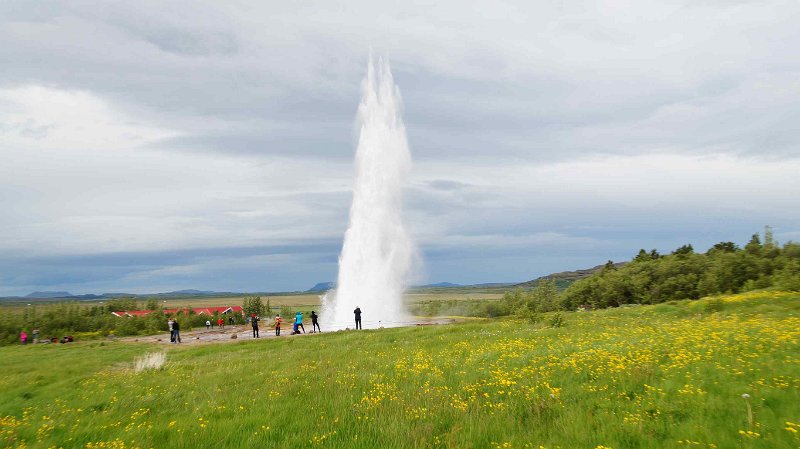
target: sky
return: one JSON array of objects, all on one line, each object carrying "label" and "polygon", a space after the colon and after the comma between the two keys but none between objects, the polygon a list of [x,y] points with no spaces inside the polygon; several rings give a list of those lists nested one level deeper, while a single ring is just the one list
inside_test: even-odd
[{"label": "sky", "polygon": [[778,241],[800,240],[800,55],[800,3],[793,1],[547,1],[536,2],[230,1],[6,1],[0,2],[0,295],[23,295],[35,290],[65,290],[75,294],[111,292],[141,293],[189,289],[248,292],[305,290],[318,282],[334,280],[351,199],[356,113],[369,54],[388,58],[402,97],[413,166],[405,194],[405,222],[421,254],[413,283],[521,282],[546,274],[630,259],[641,248],[668,252],[688,242],[701,252],[720,240],[741,244],[770,224]]}]

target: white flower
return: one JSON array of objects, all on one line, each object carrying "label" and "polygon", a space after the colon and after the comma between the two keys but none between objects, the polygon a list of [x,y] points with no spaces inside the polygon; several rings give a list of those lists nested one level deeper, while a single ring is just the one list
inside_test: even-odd
[{"label": "white flower", "polygon": [[740,396],[745,399],[751,398],[750,397],[750,395],[746,393],[745,393]]}]

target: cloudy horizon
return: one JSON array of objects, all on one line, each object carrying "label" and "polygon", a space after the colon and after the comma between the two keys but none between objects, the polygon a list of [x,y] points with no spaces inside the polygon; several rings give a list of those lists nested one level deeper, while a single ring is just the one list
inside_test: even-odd
[{"label": "cloudy horizon", "polygon": [[722,240],[741,244],[770,224],[778,241],[800,240],[800,124],[800,61],[791,48],[800,43],[797,2],[623,2],[477,2],[395,3],[371,2],[139,2],[28,2],[11,0],[0,6],[0,296],[23,295],[35,290],[64,290],[77,294],[119,291],[142,293],[187,289],[226,291],[297,291],[334,278],[350,206],[355,142],[354,120],[369,51],[388,58],[402,97],[414,168],[406,192],[406,222],[423,256],[414,283],[521,282],[551,273],[630,259],[641,248],[670,251],[687,242],[702,251]]}]

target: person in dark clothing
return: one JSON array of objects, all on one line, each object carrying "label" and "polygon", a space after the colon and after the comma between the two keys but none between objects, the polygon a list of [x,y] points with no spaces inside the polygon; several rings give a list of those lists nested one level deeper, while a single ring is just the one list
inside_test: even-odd
[{"label": "person in dark clothing", "polygon": [[260,338],[259,335],[259,329],[258,322],[260,321],[259,317],[255,314],[253,314],[251,318],[252,329],[253,333],[253,338]]},{"label": "person in dark clothing", "polygon": [[356,325],[356,329],[362,329],[361,324],[361,315],[362,313],[360,307],[357,306],[355,310],[354,311]]},{"label": "person in dark clothing", "polygon": [[312,325],[312,329],[311,333],[315,333],[315,329],[321,332],[321,329],[318,323],[318,316],[314,311],[311,312]]},{"label": "person in dark clothing", "polygon": [[176,318],[173,323],[173,330],[175,338],[175,342],[177,343],[181,343],[180,332],[180,326],[178,321]]},{"label": "person in dark clothing", "polygon": [[232,316],[228,318],[228,323],[229,325],[233,325],[234,324],[234,320]]}]

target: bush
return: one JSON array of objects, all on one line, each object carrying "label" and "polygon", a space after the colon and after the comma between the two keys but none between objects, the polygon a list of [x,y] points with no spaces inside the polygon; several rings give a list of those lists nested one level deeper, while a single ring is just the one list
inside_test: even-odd
[{"label": "bush", "polygon": [[722,311],[724,306],[724,302],[721,297],[717,297],[708,299],[704,305],[704,312],[711,313],[718,312]]},{"label": "bush", "polygon": [[776,273],[775,277],[775,283],[778,288],[789,291],[800,291],[800,260],[790,260],[783,269]]},{"label": "bush", "polygon": [[516,315],[520,318],[533,324],[541,322],[542,317],[541,313],[526,307],[527,308],[522,308],[517,311]]},{"label": "bush", "polygon": [[558,328],[563,327],[565,324],[565,320],[563,315],[559,312],[557,312],[550,317],[549,324],[551,327]]}]

